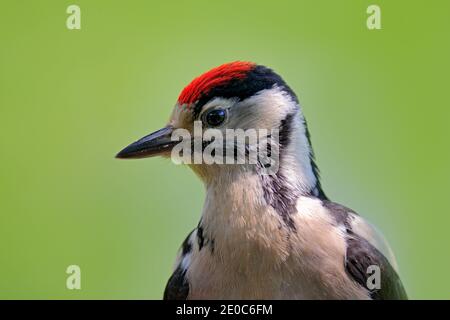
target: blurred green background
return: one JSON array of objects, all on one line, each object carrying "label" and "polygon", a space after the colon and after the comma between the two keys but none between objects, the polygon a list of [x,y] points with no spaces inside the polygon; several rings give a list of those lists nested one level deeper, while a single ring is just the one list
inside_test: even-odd
[{"label": "blurred green background", "polygon": [[[278,71],[298,94],[308,120],[325,190],[332,199],[356,210],[383,230],[397,255],[403,280],[411,298],[450,298],[449,165],[450,160],[449,143],[450,2],[446,1],[229,1],[86,1],[5,1],[0,7],[0,298],[90,298],[160,299],[170,273],[177,249],[186,235],[198,223],[203,199],[203,186],[189,169],[161,159],[118,161],[113,157],[122,147],[165,123],[180,91],[191,79],[212,67],[233,60],[251,60],[271,67]],[[366,27],[366,7],[373,3],[380,5],[382,12],[382,30],[369,31]],[[66,290],[66,267],[72,264],[80,265],[82,272],[82,290]],[[66,6],[76,3],[81,9],[81,30],[66,29]]]}]

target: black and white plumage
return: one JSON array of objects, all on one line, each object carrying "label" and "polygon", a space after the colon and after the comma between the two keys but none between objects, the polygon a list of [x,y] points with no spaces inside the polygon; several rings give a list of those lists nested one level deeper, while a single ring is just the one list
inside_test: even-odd
[{"label": "black and white plumage", "polygon": [[[227,119],[218,128],[222,130],[229,128],[240,129],[256,128],[279,129],[279,170],[273,175],[261,175],[257,165],[219,165],[195,164],[189,165],[205,183],[206,198],[200,222],[184,241],[177,258],[174,271],[167,284],[163,299],[407,299],[406,294],[396,270],[395,259],[387,243],[376,229],[350,209],[330,201],[322,190],[307,127],[296,96],[282,78],[270,69],[250,63],[235,62],[215,68],[196,79],[183,90],[167,127],[134,143],[119,153],[118,158],[135,158],[167,153],[173,145],[161,132],[175,128],[191,130],[193,121],[204,119],[203,115],[210,110],[222,108],[227,110]],[[368,288],[370,266],[377,266],[380,271],[381,287]]]}]

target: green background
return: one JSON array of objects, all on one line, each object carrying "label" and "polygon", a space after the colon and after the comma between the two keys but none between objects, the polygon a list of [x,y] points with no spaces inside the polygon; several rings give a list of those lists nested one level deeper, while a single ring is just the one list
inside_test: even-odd
[{"label": "green background", "polygon": [[[411,298],[450,298],[449,165],[449,59],[450,3],[446,1],[193,1],[3,1],[0,6],[0,298],[116,298],[159,299],[170,273],[177,249],[186,235],[198,223],[203,199],[203,186],[189,169],[162,159],[119,161],[113,157],[123,146],[164,125],[180,91],[192,78],[216,65],[233,60],[249,60],[272,67],[279,72],[298,94],[308,120],[325,190],[332,199],[352,208],[381,228],[398,256],[400,273]],[[382,30],[369,31],[366,27],[366,7],[374,2],[382,8]],[[66,290],[66,267],[72,264],[80,265],[82,272],[82,290]],[[81,7],[81,30],[67,30],[66,25],[66,7],[74,2]]]}]

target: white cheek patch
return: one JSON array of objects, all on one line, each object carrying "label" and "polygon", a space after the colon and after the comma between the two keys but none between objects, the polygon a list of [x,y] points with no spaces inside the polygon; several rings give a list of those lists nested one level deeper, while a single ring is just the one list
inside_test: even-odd
[{"label": "white cheek patch", "polygon": [[245,129],[253,128],[254,129],[262,128],[271,129],[278,126],[281,120],[289,113],[291,113],[298,108],[296,104],[289,95],[284,92],[278,87],[273,87],[275,88],[262,90],[256,95],[236,104],[233,108],[234,113],[236,114],[232,125]]}]

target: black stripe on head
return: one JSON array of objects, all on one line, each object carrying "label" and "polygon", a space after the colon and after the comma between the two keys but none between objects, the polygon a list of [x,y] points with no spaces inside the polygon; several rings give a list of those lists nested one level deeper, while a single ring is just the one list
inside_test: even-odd
[{"label": "black stripe on head", "polygon": [[181,247],[182,249],[182,256],[184,256],[191,252],[192,250],[192,245],[191,240],[190,238],[195,229],[193,230],[192,230],[183,242]]},{"label": "black stripe on head", "polygon": [[[296,230],[296,227],[291,216],[297,212],[296,203],[299,196],[298,190],[289,188],[286,178],[282,171],[281,165],[280,168],[274,176],[261,175],[263,192],[266,202],[277,211],[286,225],[292,230]],[[279,160],[281,164],[283,160],[283,156],[285,149],[290,142],[290,138],[292,131],[292,125],[294,118],[298,113],[289,114],[281,121],[279,129]]]},{"label": "black stripe on head", "polygon": [[208,93],[200,97],[194,108],[193,113],[194,119],[197,119],[204,105],[213,98],[221,97],[222,98],[236,98],[242,101],[254,95],[262,90],[273,88],[276,85],[290,95],[295,102],[298,102],[296,95],[292,90],[279,75],[269,68],[259,65],[258,65],[250,71],[244,79],[235,79],[223,85],[212,88]]},{"label": "black stripe on head", "polygon": [[[280,122],[279,131],[279,159],[280,165],[279,169],[275,175],[269,176],[262,175],[261,177],[264,196],[267,203],[273,207],[280,215],[285,223],[290,229],[295,230],[295,225],[291,215],[296,213],[296,202],[300,195],[299,191],[295,188],[290,188],[282,167],[285,150],[291,141],[291,137],[293,129],[293,122],[298,114],[295,112],[289,114]],[[306,126],[306,120],[304,124],[310,152],[309,156],[313,174],[316,180],[315,185],[310,192],[313,195],[321,199],[327,199],[327,198],[321,187],[318,169],[315,163],[308,130]]]},{"label": "black stripe on head", "polygon": [[197,240],[199,248],[199,251],[203,248],[205,241],[203,233],[203,227],[199,225],[197,229]]},{"label": "black stripe on head", "polygon": [[214,253],[215,245],[215,239],[212,237],[208,237],[205,233],[204,229],[202,225],[202,219],[200,219],[197,229],[197,241],[199,249],[200,252],[204,246],[209,246],[212,255]]},{"label": "black stripe on head", "polygon": [[315,190],[312,190],[313,194],[315,192],[317,193],[313,195],[323,200],[328,200],[328,198],[324,192],[321,185],[320,176],[320,172],[315,160],[315,155],[312,147],[311,140],[311,136],[305,119],[303,123],[305,129],[305,133],[307,138],[308,143],[310,152],[309,156],[310,158],[310,163],[312,170],[314,176],[316,180]]}]

